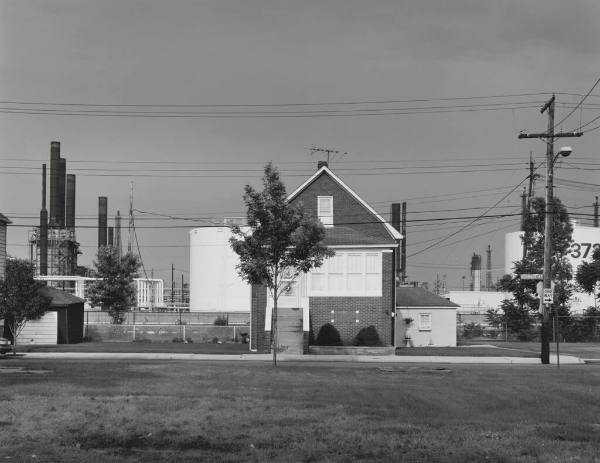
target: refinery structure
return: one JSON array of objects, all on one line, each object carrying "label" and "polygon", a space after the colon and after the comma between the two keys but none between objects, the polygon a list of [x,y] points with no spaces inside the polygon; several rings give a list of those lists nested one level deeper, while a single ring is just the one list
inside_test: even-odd
[{"label": "refinery structure", "polygon": [[31,261],[33,261],[37,276],[52,275],[75,275],[77,267],[77,258],[80,253],[76,235],[75,224],[76,180],[75,175],[66,173],[66,159],[61,157],[60,141],[52,141],[50,156],[50,209],[47,211],[46,194],[46,164],[42,164],[42,205],[40,213],[40,225],[31,231],[29,239]]},{"label": "refinery structure", "polygon": [[[30,231],[29,236],[30,259],[34,266],[37,279],[71,292],[80,298],[85,298],[87,284],[96,279],[88,276],[79,275],[78,260],[80,245],[76,238],[76,175],[67,174],[67,160],[61,156],[61,146],[59,141],[52,141],[50,152],[50,209],[47,211],[47,173],[46,164],[42,164],[42,197],[39,226]],[[122,254],[121,225],[121,218],[119,210],[114,218],[114,226],[108,226],[108,198],[101,195],[98,199],[98,248],[105,246],[115,247]],[[163,292],[163,279],[147,278],[134,278],[136,290],[136,308],[154,309],[164,307]],[[131,252],[131,243],[127,248]],[[88,303],[85,308],[90,308]]]}]

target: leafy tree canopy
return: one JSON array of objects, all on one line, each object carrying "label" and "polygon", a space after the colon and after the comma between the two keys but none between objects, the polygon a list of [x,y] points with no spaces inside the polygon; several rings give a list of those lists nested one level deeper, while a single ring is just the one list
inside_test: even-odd
[{"label": "leafy tree canopy", "polygon": [[33,266],[29,261],[15,258],[9,258],[6,263],[6,271],[4,280],[0,280],[0,319],[4,319],[10,331],[13,341],[13,352],[15,349],[16,339],[27,321],[39,319],[50,307],[50,299],[39,294],[38,291],[44,284],[35,280]]},{"label": "leafy tree canopy", "polygon": [[320,266],[325,258],[334,255],[332,251],[321,245],[326,233],[323,225],[316,219],[306,214],[301,204],[294,205],[288,204],[285,186],[280,179],[278,170],[270,163],[265,167],[263,181],[263,191],[259,192],[249,185],[245,187],[244,201],[247,208],[247,219],[249,231],[243,230],[238,226],[232,228],[233,236],[230,241],[232,248],[240,256],[239,274],[251,284],[264,284],[270,289],[274,297],[278,297],[283,289],[281,279],[292,279],[301,273]]},{"label": "leafy tree canopy", "polygon": [[[499,290],[512,293],[515,301],[520,307],[527,307],[532,310],[537,310],[540,301],[536,296],[536,280],[521,280],[520,274],[533,273],[537,274],[543,271],[545,228],[545,198],[533,198],[530,203],[530,211],[524,222],[524,233],[522,239],[526,253],[524,258],[514,263],[515,267],[515,275],[505,275],[500,281],[498,286]],[[566,256],[571,245],[573,228],[566,209],[558,197],[553,199],[554,210],[553,216],[551,278],[555,285],[555,306],[564,312],[568,312],[567,304],[573,293],[574,288],[570,281],[573,275],[571,266]]]},{"label": "leafy tree canopy", "polygon": [[[597,286],[600,281],[600,249],[595,249],[593,253],[591,262],[584,262],[578,267],[576,275],[576,281],[584,291],[590,294],[597,290]],[[600,297],[600,291],[595,295]]]},{"label": "leafy tree canopy", "polygon": [[137,277],[140,264],[139,258],[130,252],[122,256],[117,249],[109,246],[98,248],[97,259],[94,263],[95,269],[94,276],[100,279],[89,286],[88,296],[92,305],[99,306],[104,310],[108,310],[115,323],[122,323],[123,312],[128,310],[135,305],[136,291],[132,280]]},{"label": "leafy tree canopy", "polygon": [[238,268],[239,275],[251,284],[261,284],[267,287],[273,299],[271,348],[273,355],[273,364],[276,365],[277,338],[277,304],[279,296],[288,288],[289,282],[302,273],[321,265],[326,257],[333,256],[334,252],[322,245],[326,230],[319,221],[305,212],[301,204],[290,204],[287,200],[286,190],[277,170],[270,162],[265,168],[262,181],[263,190],[259,192],[247,184],[243,198],[246,205],[248,229],[232,227],[231,247],[238,254],[240,261]]}]

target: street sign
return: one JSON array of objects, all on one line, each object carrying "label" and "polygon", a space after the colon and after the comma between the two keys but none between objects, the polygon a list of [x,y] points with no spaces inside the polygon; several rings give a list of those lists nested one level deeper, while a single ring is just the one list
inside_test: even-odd
[{"label": "street sign", "polygon": [[520,276],[522,280],[542,280],[543,278],[543,274],[521,274]]},{"label": "street sign", "polygon": [[544,288],[543,291],[543,303],[546,304],[552,304],[553,302],[553,288]]}]

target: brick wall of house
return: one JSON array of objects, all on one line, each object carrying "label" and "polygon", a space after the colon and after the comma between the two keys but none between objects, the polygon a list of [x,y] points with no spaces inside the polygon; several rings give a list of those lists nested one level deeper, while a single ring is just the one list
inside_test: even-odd
[{"label": "brick wall of house", "polygon": [[[260,285],[252,285],[251,296],[251,348],[256,350],[260,353],[264,353],[265,339],[265,320],[267,297],[267,290],[266,286]],[[270,346],[270,338],[267,344],[267,346]]]},{"label": "brick wall of house", "polygon": [[[310,213],[315,219],[318,215],[317,196],[333,196],[333,218],[334,228],[336,225],[353,229],[371,239],[376,240],[379,244],[394,243],[383,223],[380,222],[374,215],[327,174],[323,174],[316,179],[303,191],[298,194],[291,202],[291,204],[302,203],[306,212]],[[348,244],[358,244],[356,243],[345,243]]]},{"label": "brick wall of house", "polygon": [[393,253],[383,253],[382,260],[382,297],[310,297],[309,300],[311,329],[316,339],[321,326],[334,320],[333,324],[339,332],[343,342],[351,345],[355,337],[361,329],[371,325],[375,326],[383,343],[387,345],[392,345],[392,331],[393,319],[391,315],[394,309],[393,266]]}]

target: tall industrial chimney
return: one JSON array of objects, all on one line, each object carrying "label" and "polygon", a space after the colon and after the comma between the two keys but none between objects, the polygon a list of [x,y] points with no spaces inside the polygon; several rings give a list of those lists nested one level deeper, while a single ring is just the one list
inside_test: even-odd
[{"label": "tall industrial chimney", "polygon": [[59,166],[60,162],[60,142],[56,141],[51,141],[50,166],[50,210],[49,227],[58,227],[59,207],[58,181],[60,168]]},{"label": "tall industrial chimney", "polygon": [[68,174],[66,177],[66,197],[65,226],[68,229],[75,230],[75,215],[76,193],[76,176],[72,174]]},{"label": "tall industrial chimney", "polygon": [[108,246],[113,247],[114,243],[114,229],[111,225],[109,228],[108,226]]},{"label": "tall industrial chimney", "polygon": [[46,207],[46,164],[42,164],[42,207],[40,213],[39,250],[40,248],[39,265],[39,275],[47,275],[48,251],[48,213]]},{"label": "tall industrial chimney", "polygon": [[121,231],[121,220],[120,211],[118,210],[114,220],[115,220],[115,241],[114,245],[117,250],[119,255],[123,254],[122,253]]},{"label": "tall industrial chimney", "polygon": [[66,159],[60,157],[59,162],[59,175],[57,183],[58,189],[57,196],[58,194],[57,223],[58,228],[65,228],[65,210],[66,188]]},{"label": "tall industrial chimney", "polygon": [[471,282],[470,287],[471,291],[475,291],[477,292],[481,290],[481,255],[474,253],[472,257],[471,264]]},{"label": "tall industrial chimney", "polygon": [[491,292],[492,288],[492,256],[491,245],[488,245],[487,251],[486,274],[486,290]]},{"label": "tall industrial chimney", "polygon": [[596,196],[595,199],[594,207],[593,226],[595,227],[599,227],[599,209],[598,196]]},{"label": "tall industrial chimney", "polygon": [[99,202],[98,209],[98,247],[107,246],[107,197],[102,196],[98,198]]}]

